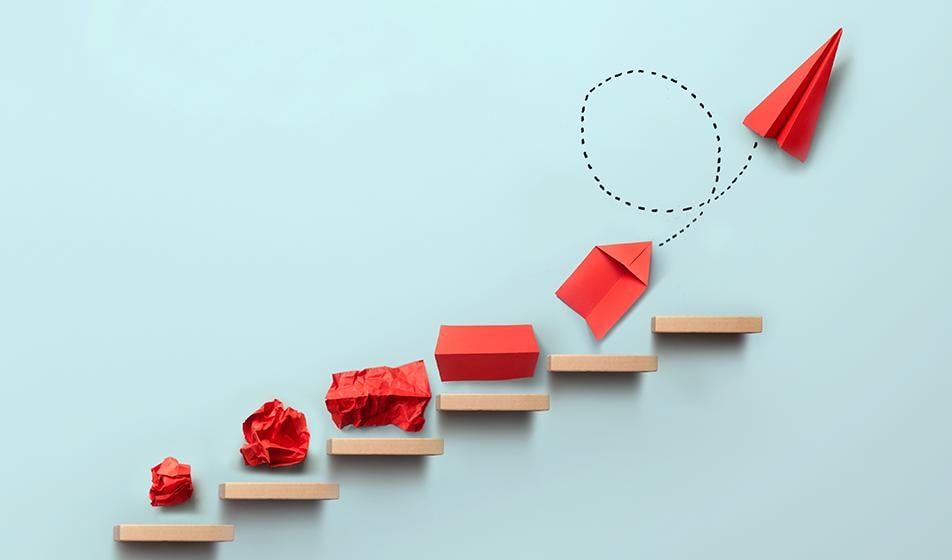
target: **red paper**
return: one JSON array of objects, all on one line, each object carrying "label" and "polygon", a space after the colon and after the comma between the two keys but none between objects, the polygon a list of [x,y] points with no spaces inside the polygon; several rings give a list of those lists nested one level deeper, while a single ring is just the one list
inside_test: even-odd
[{"label": "red paper", "polygon": [[645,291],[648,284],[651,253],[651,241],[633,243],[596,246],[556,292],[557,297],[584,318],[597,339],[602,339],[606,334]]},{"label": "red paper", "polygon": [[440,329],[435,354],[441,380],[446,381],[477,380],[496,380],[533,377],[539,354],[539,348],[531,325],[506,325],[454,326],[442,325]]},{"label": "red paper", "polygon": [[152,483],[149,493],[150,502],[152,506],[173,506],[181,504],[189,500],[193,493],[190,465],[181,463],[173,457],[166,457],[162,462],[151,469],[152,477]]},{"label": "red paper", "polygon": [[424,412],[431,397],[424,361],[420,360],[397,367],[375,367],[357,371],[347,371],[333,374],[332,382],[325,399],[327,408],[339,429],[349,424],[357,427],[393,424],[409,432],[421,431],[425,423]]},{"label": "red paper", "polygon": [[246,464],[252,466],[266,464],[273,468],[293,465],[302,462],[307,454],[310,436],[304,414],[290,407],[285,407],[279,399],[264,404],[244,421],[243,430],[246,443],[240,450]]},{"label": "red paper", "polygon": [[763,137],[777,139],[778,146],[801,161],[805,161],[807,156],[820,112],[835,56],[842,32],[842,27],[792,74],[759,104],[744,120],[744,124]]}]

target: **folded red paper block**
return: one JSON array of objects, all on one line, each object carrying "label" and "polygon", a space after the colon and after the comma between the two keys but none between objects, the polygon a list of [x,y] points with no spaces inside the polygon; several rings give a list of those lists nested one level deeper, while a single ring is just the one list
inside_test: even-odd
[{"label": "folded red paper block", "polygon": [[246,464],[250,466],[266,464],[273,468],[293,465],[302,462],[307,454],[310,436],[305,417],[302,413],[290,407],[285,407],[280,400],[276,399],[263,405],[246,419],[243,424],[243,431],[246,442],[239,450]]},{"label": "folded red paper block", "polygon": [[362,370],[348,371],[333,374],[332,381],[325,398],[326,406],[338,428],[350,425],[357,427],[393,424],[409,432],[421,431],[425,422],[424,411],[431,397],[427,374],[423,360],[396,367],[375,367]]},{"label": "folded red paper block", "polygon": [[435,357],[442,381],[485,380],[498,380],[529,377],[533,377],[539,354],[539,348],[531,325],[520,325],[441,326],[435,351]]},{"label": "folded red paper block", "polygon": [[173,506],[181,504],[189,500],[193,493],[190,465],[181,463],[173,457],[166,457],[162,462],[151,469],[152,477],[152,483],[149,493],[150,502],[152,506]]},{"label": "folded red paper block", "polygon": [[651,254],[651,241],[596,246],[556,292],[556,296],[585,319],[596,338],[602,339],[607,333],[644,292],[648,284]]}]

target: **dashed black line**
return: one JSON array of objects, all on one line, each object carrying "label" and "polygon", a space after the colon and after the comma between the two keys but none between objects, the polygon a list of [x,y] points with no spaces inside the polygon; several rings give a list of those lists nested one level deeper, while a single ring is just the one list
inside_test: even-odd
[{"label": "dashed black line", "polygon": [[[725,189],[718,194],[704,202],[699,206],[703,206],[722,197],[727,191],[731,190],[732,186],[736,183],[739,177],[743,175],[752,160],[752,153],[747,155],[747,161],[735,177],[731,181]],[[699,211],[699,214],[688,223],[681,228],[678,232],[671,235],[663,241],[658,244],[659,248],[675,239],[682,234],[695,223],[704,215],[704,211]],[[754,142],[751,149],[756,150],[758,143]],[[714,191],[712,188],[712,195]]]},{"label": "dashed black line", "polygon": [[758,144],[754,142],[742,168],[720,192],[717,191],[720,179],[722,161],[721,156],[722,151],[720,134],[712,113],[691,89],[673,77],[642,69],[629,69],[629,70],[612,74],[589,89],[584,98],[580,113],[580,142],[582,146],[586,145],[584,122],[587,104],[598,89],[612,80],[626,75],[647,74],[653,76],[675,85],[697,102],[698,107],[708,118],[714,131],[715,147],[715,167],[714,178],[709,197],[702,201],[680,208],[672,207],[663,209],[657,206],[633,203],[612,192],[598,176],[592,163],[587,149],[583,148],[582,153],[586,165],[599,189],[608,196],[630,208],[634,208],[641,212],[672,214],[676,212],[688,213],[697,210],[698,214],[693,219],[657,246],[662,247],[682,234],[700,219],[704,214],[703,208],[722,198],[733,186],[748,168]]}]

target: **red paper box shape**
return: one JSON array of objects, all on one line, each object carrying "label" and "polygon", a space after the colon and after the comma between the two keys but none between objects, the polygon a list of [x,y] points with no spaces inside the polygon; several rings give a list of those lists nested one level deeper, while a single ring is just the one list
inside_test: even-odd
[{"label": "red paper box shape", "polygon": [[776,138],[778,146],[802,162],[806,160],[814,132],[820,113],[842,31],[841,27],[833,36],[745,117],[743,123],[759,135],[768,138]]},{"label": "red paper box shape", "polygon": [[651,242],[642,242],[596,246],[556,292],[557,297],[584,318],[597,339],[602,339],[643,293],[648,286],[651,254]]},{"label": "red paper box shape", "polygon": [[531,324],[518,325],[441,326],[435,351],[435,357],[442,381],[487,380],[498,380],[533,377],[538,359],[539,349]]},{"label": "red paper box shape", "polygon": [[331,385],[326,394],[325,400],[326,406],[338,428],[350,425],[357,427],[393,424],[408,432],[419,432],[425,424],[424,411],[431,398],[428,378],[424,362],[419,360],[396,367],[382,366],[333,374]]}]

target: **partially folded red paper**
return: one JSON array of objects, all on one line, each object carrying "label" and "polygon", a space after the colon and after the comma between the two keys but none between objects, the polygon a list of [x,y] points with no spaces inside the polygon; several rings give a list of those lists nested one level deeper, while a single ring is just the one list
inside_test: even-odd
[{"label": "partially folded red paper", "polygon": [[517,325],[441,326],[435,351],[435,357],[442,381],[480,380],[498,380],[529,377],[533,377],[539,354],[539,349],[531,324]]},{"label": "partially folded red paper", "polygon": [[393,424],[409,432],[421,431],[425,422],[424,411],[431,398],[427,374],[423,360],[396,367],[382,366],[333,374],[331,385],[326,394],[325,400],[326,406],[338,428],[351,424],[356,427]]},{"label": "partially folded red paper", "polygon": [[556,292],[557,297],[584,318],[597,339],[602,339],[643,293],[648,286],[651,254],[651,242],[642,242],[596,246]]},{"label": "partially folded red paper", "polygon": [[842,31],[842,27],[809,58],[745,117],[743,124],[761,136],[768,138],[776,138],[779,147],[792,155],[802,162],[806,159],[821,109]]}]

